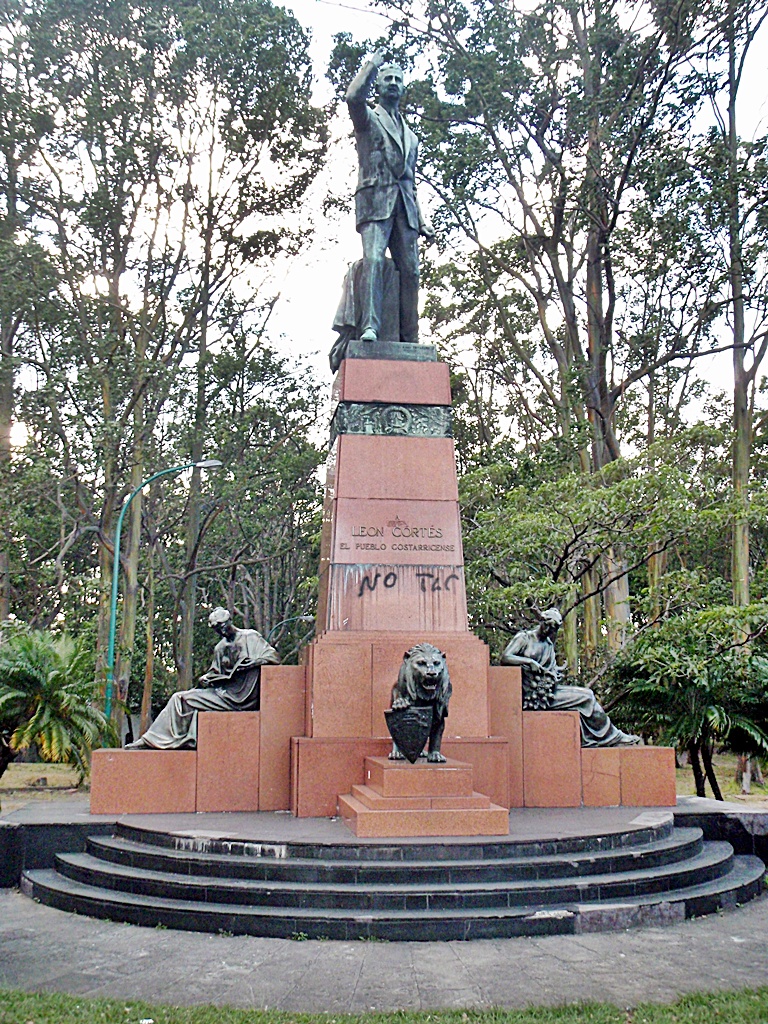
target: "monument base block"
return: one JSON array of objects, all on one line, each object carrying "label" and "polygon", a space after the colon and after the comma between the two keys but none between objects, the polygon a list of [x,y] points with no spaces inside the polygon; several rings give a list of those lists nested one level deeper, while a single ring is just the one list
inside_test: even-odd
[{"label": "monument base block", "polygon": [[670,747],[627,747],[621,749],[621,803],[625,806],[675,806],[676,800],[675,751]]},{"label": "monument base block", "polygon": [[107,749],[93,750],[92,759],[90,806],[90,814],[188,813],[196,811],[197,775],[197,752],[193,750],[177,750],[171,751]]},{"label": "monument base block", "polygon": [[588,807],[617,806],[621,804],[621,748],[584,748],[581,752],[582,798],[583,805]]},{"label": "monument base block", "polygon": [[260,713],[243,711],[235,713],[208,712],[198,714],[197,785],[196,811],[201,812],[247,812],[259,810]]},{"label": "monument base block", "polygon": [[351,794],[338,797],[339,813],[356,836],[370,838],[385,838],[427,836],[448,836],[509,835],[509,813],[506,808],[493,804],[488,797],[474,791],[472,765],[450,759],[443,763],[420,762],[414,765],[381,757],[367,757],[365,761],[366,784],[353,786]]}]

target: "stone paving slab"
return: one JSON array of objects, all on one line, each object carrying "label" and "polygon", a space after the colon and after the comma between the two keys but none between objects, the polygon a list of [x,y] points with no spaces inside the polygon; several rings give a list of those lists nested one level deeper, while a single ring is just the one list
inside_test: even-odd
[{"label": "stone paving slab", "polygon": [[184,1004],[210,1003],[301,1012],[357,1012],[373,1010],[507,1007],[565,1004],[589,1000],[609,1001],[628,1008],[642,1001],[670,1001],[688,992],[729,990],[768,984],[768,899],[762,898],[735,911],[669,926],[612,933],[439,943],[302,941],[210,935],[113,923],[67,914],[35,903],[14,890],[0,891],[0,987]]}]

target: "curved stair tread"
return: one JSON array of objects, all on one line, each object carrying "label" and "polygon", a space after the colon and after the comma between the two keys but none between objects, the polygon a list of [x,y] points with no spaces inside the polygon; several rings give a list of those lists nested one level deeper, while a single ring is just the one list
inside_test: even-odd
[{"label": "curved stair tread", "polygon": [[545,855],[525,857],[423,860],[415,862],[396,860],[374,860],[358,861],[293,857],[280,858],[247,856],[161,848],[116,836],[89,837],[88,848],[103,854],[103,859],[116,863],[125,863],[125,858],[140,858],[169,866],[174,863],[187,867],[213,865],[220,867],[234,867],[241,877],[248,875],[248,868],[264,878],[274,875],[299,874],[303,871],[317,875],[349,874],[352,882],[363,882],[366,874],[401,873],[406,869],[415,875],[432,873],[449,875],[453,871],[474,871],[480,873],[503,868],[511,873],[518,869],[528,877],[540,871],[567,866],[573,870],[563,872],[562,877],[596,874],[599,867],[606,862],[623,861],[630,865],[655,857],[670,857],[663,863],[674,863],[676,859],[688,856],[690,848],[702,845],[702,829],[684,826],[665,838],[633,847],[592,851],[564,856]]},{"label": "curved stair tread", "polygon": [[438,859],[464,859],[479,848],[484,851],[484,860],[507,856],[511,853],[525,858],[541,854],[556,857],[586,853],[590,851],[626,849],[665,838],[675,830],[674,815],[671,810],[649,809],[638,817],[654,817],[655,821],[641,823],[631,828],[621,827],[592,834],[536,839],[519,839],[512,835],[508,837],[476,837],[473,841],[457,837],[435,837],[422,841],[404,839],[392,841],[350,838],[348,842],[264,841],[217,837],[181,831],[169,832],[135,824],[122,819],[117,822],[118,835],[150,846],[181,851],[185,844],[194,852],[216,853],[234,856],[248,855],[251,850],[261,851],[261,856],[273,856],[279,859],[293,859],[306,851],[307,859],[365,862],[381,859],[390,850],[397,855],[393,860],[408,862],[424,860],[432,849],[439,851]]},{"label": "curved stair tread", "polygon": [[[524,916],[540,909],[534,906],[487,908],[464,910],[449,909],[445,910],[348,910],[337,908],[290,908],[220,903],[205,903],[198,901],[149,896],[107,889],[67,878],[50,869],[34,869],[23,872],[26,885],[53,893],[73,895],[100,905],[116,907],[133,905],[145,907],[198,913],[202,915],[242,915],[257,918],[264,917],[360,920],[398,918],[417,921],[423,917],[442,918]],[[39,899],[37,891],[26,892]]]},{"label": "curved stair tread", "polygon": [[[708,881],[693,884],[682,889],[663,894],[665,903],[683,897],[687,900],[698,896],[729,892],[741,887],[762,881],[765,875],[766,867],[760,858],[750,855],[734,855],[731,870],[723,875]],[[600,905],[605,907],[624,904],[641,904],[646,901],[644,896],[635,896],[615,901],[611,900],[600,901]]]},{"label": "curved stair tread", "polygon": [[663,899],[638,897],[612,901],[542,906],[411,911],[387,910],[346,911],[332,908],[292,908],[289,914],[282,908],[212,904],[120,893],[66,879],[52,870],[25,871],[22,888],[29,895],[65,910],[76,910],[96,917],[129,920],[139,923],[208,931],[224,930],[289,937],[310,928],[318,938],[329,931],[328,937],[357,938],[370,926],[369,935],[397,939],[469,938],[498,935],[563,933],[576,930],[576,922],[589,911],[644,906],[682,904],[685,917],[733,906],[738,898],[750,899],[761,890],[765,869],[759,858],[745,856],[735,857],[729,875],[685,889],[667,891]]},{"label": "curved stair tread", "polygon": [[392,883],[373,882],[364,884],[316,881],[282,881],[185,874],[115,864],[97,859],[88,854],[61,854],[56,859],[64,869],[71,864],[78,873],[86,872],[114,881],[124,880],[128,886],[135,879],[182,891],[186,888],[226,891],[234,894],[252,892],[289,892],[307,895],[317,893],[351,896],[364,893],[372,896],[402,894],[415,898],[445,893],[448,885],[451,893],[466,894],[475,893],[545,893],[550,895],[561,887],[576,890],[598,889],[607,891],[629,884],[655,883],[658,888],[664,882],[667,889],[672,888],[678,877],[692,874],[699,876],[705,872],[727,871],[733,852],[729,843],[711,842],[692,858],[659,867],[581,876],[568,876],[538,879],[524,879],[459,882],[452,881],[428,883],[404,878]]}]

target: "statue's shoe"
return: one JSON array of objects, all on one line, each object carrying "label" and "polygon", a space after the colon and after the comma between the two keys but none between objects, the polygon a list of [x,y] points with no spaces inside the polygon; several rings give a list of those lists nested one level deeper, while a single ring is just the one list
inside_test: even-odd
[{"label": "statue's shoe", "polygon": [[361,335],[360,340],[364,342],[376,342],[378,338],[377,332],[371,328],[367,328]]},{"label": "statue's shoe", "polygon": [[618,746],[633,746],[641,744],[641,737],[636,735],[622,733],[617,745]]},{"label": "statue's shoe", "polygon": [[139,739],[132,743],[125,745],[123,749],[129,750],[152,749],[149,744],[145,742],[143,738],[139,738]]}]

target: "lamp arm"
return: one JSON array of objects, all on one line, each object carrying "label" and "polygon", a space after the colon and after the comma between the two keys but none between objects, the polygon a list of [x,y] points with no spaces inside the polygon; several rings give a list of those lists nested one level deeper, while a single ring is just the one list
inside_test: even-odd
[{"label": "lamp arm", "polygon": [[196,465],[196,463],[191,463],[181,466],[173,467],[158,471],[145,480],[133,490],[125,501],[118,517],[115,534],[110,609],[110,618],[106,670],[105,705],[104,712],[106,719],[111,716],[114,682],[115,649],[116,631],[116,614],[118,594],[120,559],[120,546],[123,522],[128,509],[135,497],[148,485],[161,477],[181,472]]}]

